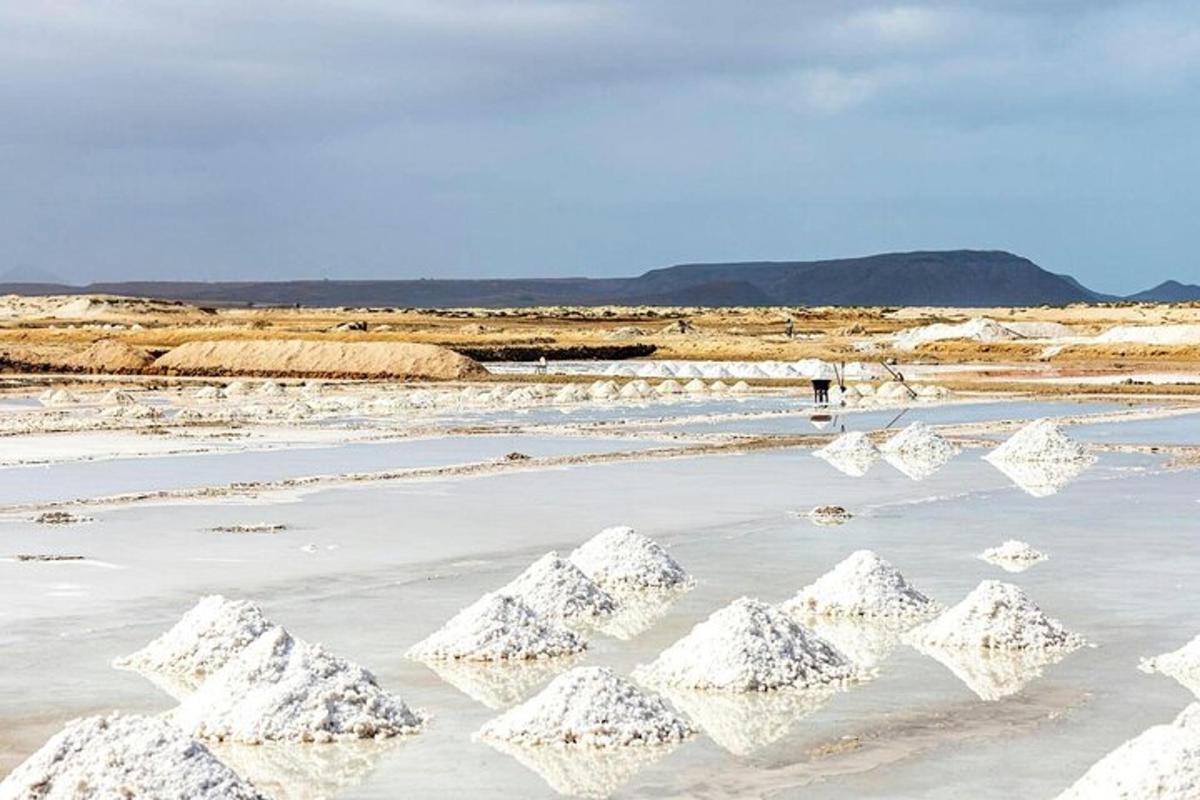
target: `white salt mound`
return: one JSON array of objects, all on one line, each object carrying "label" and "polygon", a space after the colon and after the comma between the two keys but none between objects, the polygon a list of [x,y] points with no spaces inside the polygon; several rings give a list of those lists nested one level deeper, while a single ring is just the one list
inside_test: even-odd
[{"label": "white salt mound", "polygon": [[597,585],[573,563],[563,558],[556,552],[550,552],[536,561],[515,579],[500,590],[502,594],[518,597],[537,613],[549,618],[569,619],[609,616],[616,610],[617,605],[613,597]]},{"label": "white salt mound", "polygon": [[887,441],[880,449],[883,453],[899,456],[917,461],[938,462],[944,463],[957,454],[960,450],[941,436],[925,423],[918,421],[912,423]]},{"label": "white salt mound", "polygon": [[411,710],[401,699],[383,690],[369,670],[332,654],[319,645],[295,639],[278,626],[262,636],[208,680],[170,714],[173,722],[197,737],[256,744],[267,741],[322,742],[344,739],[382,738],[418,732],[425,720],[424,714]]},{"label": "white salt mound", "polygon": [[606,589],[682,588],[691,586],[694,582],[688,574],[657,542],[638,534],[630,527],[620,526],[605,529],[572,552],[570,560],[591,579]]},{"label": "white salt mound", "polygon": [[843,685],[861,676],[859,670],[831,645],[781,611],[755,599],[743,597],[714,613],[667,649],[651,664],[637,667],[634,678],[646,684],[680,688],[742,692],[784,689],[805,689]]},{"label": "white salt mound", "polygon": [[939,605],[911,586],[896,568],[870,550],[859,550],[852,554],[780,607],[789,615],[820,615],[838,617],[917,619],[927,617],[939,609]]},{"label": "white salt mound", "polygon": [[1194,726],[1195,715],[1200,712],[1200,706],[1192,704],[1171,724],[1154,726],[1116,748],[1091,767],[1075,784],[1057,796],[1056,800],[1191,800],[1200,796],[1200,734]]},{"label": "white salt mound", "polygon": [[1066,435],[1051,419],[1039,419],[1022,428],[1005,442],[985,456],[988,461],[1013,462],[1089,463],[1095,460],[1095,456],[1089,453],[1083,446]]},{"label": "white salt mound", "polygon": [[1185,686],[1200,694],[1200,636],[1197,636],[1179,649],[1143,660],[1139,667],[1146,672],[1155,672],[1166,675],[1175,679]]},{"label": "white salt mound", "polygon": [[682,741],[694,733],[689,723],[675,713],[662,698],[647,693],[604,667],[578,667],[555,678],[546,688],[529,700],[485,724],[477,734],[481,738],[498,740],[524,745],[581,745],[604,748],[637,745],[663,745]]},{"label": "white salt mound", "polygon": [[160,676],[186,689],[194,689],[274,626],[264,615],[258,605],[242,600],[230,600],[220,595],[211,595],[203,598],[167,631],[136,652],[112,662],[114,667],[133,670],[146,674]]},{"label": "white salt mound", "polygon": [[586,646],[585,641],[575,633],[552,623],[538,614],[520,599],[506,594],[492,592],[461,611],[436,632],[412,647],[407,653],[408,657],[417,660],[439,660],[458,659],[474,661],[504,661],[559,657],[581,652]]},{"label": "white salt mound", "polygon": [[850,459],[861,460],[866,459],[873,460],[881,456],[880,451],[862,431],[852,431],[841,435],[825,446],[815,451],[814,456],[826,459]]},{"label": "white salt mound", "polygon": [[1011,566],[1025,567],[1041,561],[1047,560],[1048,556],[1022,541],[1010,539],[998,546],[987,549],[980,554],[979,558],[990,563],[1006,567]]},{"label": "white salt mound", "polygon": [[75,720],[9,774],[0,784],[0,799],[9,800],[105,800],[123,798],[187,800],[262,800],[263,796],[220,761],[208,749],[159,717],[113,715]]},{"label": "white salt mound", "polygon": [[932,621],[911,631],[908,639],[924,647],[967,648],[987,650],[1072,650],[1084,644],[1081,637],[1068,631],[1056,620],[1049,618],[1017,585],[985,579],[965,599]]}]

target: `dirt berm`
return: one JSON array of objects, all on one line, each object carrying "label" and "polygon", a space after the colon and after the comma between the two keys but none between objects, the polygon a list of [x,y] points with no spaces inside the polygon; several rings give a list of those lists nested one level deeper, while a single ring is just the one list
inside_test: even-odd
[{"label": "dirt berm", "polygon": [[434,345],[410,343],[291,340],[225,340],[188,342],[171,350],[156,360],[151,368],[155,372],[177,375],[232,375],[343,378],[376,378],[446,380],[485,378],[489,373],[479,363],[450,349]]}]

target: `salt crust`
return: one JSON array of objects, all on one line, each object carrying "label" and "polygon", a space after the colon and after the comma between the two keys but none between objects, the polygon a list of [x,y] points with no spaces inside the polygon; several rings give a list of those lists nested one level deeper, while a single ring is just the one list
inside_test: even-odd
[{"label": "salt crust", "polygon": [[546,688],[529,700],[486,723],[477,734],[478,738],[499,740],[527,746],[544,745],[578,745],[603,748],[670,744],[684,740],[694,733],[687,721],[676,714],[662,698],[645,692],[605,667],[576,667],[555,678]]},{"label": "salt crust", "polygon": [[606,589],[680,588],[693,586],[694,581],[682,567],[656,542],[637,533],[630,527],[621,526],[604,529],[571,553],[570,560],[597,584]]},{"label": "salt crust", "polygon": [[1027,543],[1019,540],[1010,539],[998,546],[986,549],[979,555],[980,559],[1011,572],[1019,572],[1027,569],[1034,564],[1048,559],[1047,555],[1035,549]]},{"label": "salt crust", "polygon": [[1196,725],[1200,710],[1200,704],[1192,704],[1170,724],[1154,726],[1116,748],[1095,764],[1073,785],[1057,796],[1056,800],[1191,800],[1200,796],[1200,731]]},{"label": "salt crust", "polygon": [[171,693],[177,695],[196,689],[209,676],[216,672],[274,626],[256,604],[242,600],[230,600],[218,594],[204,597],[171,628],[138,651],[112,662],[114,667],[136,671],[154,679],[166,689],[178,688]]},{"label": "salt crust", "polygon": [[326,742],[344,739],[386,738],[419,731],[426,719],[423,713],[412,710],[399,698],[381,689],[372,673],[354,663],[329,653],[321,646],[293,638],[282,627],[269,630],[212,676],[169,715],[173,722],[197,737],[254,744],[267,741]]},{"label": "salt crust", "polygon": [[502,661],[560,657],[580,652],[586,647],[586,642],[576,633],[561,627],[539,615],[519,598],[500,593],[489,593],[458,613],[440,629],[411,648],[407,654],[409,658],[422,661],[456,659],[475,661]]},{"label": "salt crust", "polygon": [[1056,620],[1049,617],[1016,585],[985,579],[966,598],[932,621],[910,631],[906,638],[909,642],[930,647],[948,648],[971,648],[983,650],[1028,650],[1033,649],[1070,651],[1084,644],[1082,637],[1068,631]]},{"label": "salt crust", "polygon": [[717,611],[664,651],[651,664],[640,666],[634,671],[634,678],[647,685],[693,689],[744,692],[817,688],[844,685],[862,677],[862,672],[831,645],[781,611],[758,600],[744,597]]},{"label": "salt crust", "polygon": [[108,800],[112,798],[152,798],[156,800],[265,800],[263,796],[204,747],[161,718],[115,714],[74,720],[0,782],[1,800]]},{"label": "salt crust", "polygon": [[816,581],[800,590],[796,596],[782,604],[781,609],[792,616],[817,615],[869,618],[921,619],[939,611],[939,605],[911,586],[897,569],[870,550],[860,550],[853,553]]},{"label": "salt crust", "polygon": [[574,564],[555,552],[550,552],[540,558],[502,589],[499,593],[518,597],[536,612],[550,619],[574,620],[609,616],[617,610],[617,604],[613,597],[597,585]]}]

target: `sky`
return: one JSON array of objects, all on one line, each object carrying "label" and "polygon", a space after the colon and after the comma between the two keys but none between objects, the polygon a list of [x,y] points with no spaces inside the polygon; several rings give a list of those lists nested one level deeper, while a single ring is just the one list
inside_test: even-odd
[{"label": "sky", "polygon": [[1010,250],[1104,292],[1132,292],[1171,278],[1200,283],[1195,235],[1200,194],[1200,3],[1046,0],[941,3],[661,0],[327,0],[176,2],[172,0],[0,0],[0,272],[51,273],[66,281],[626,275],[681,262],[842,257],[897,250],[967,248]]}]

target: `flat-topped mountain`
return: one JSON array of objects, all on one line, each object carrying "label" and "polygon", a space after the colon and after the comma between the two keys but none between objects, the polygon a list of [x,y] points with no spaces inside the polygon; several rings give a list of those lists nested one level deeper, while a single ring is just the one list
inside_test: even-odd
[{"label": "flat-topped mountain", "polygon": [[[551,305],[761,306],[772,305],[897,305],[969,307],[1051,305],[1119,299],[1090,290],[1070,276],[1049,272],[1030,260],[1004,251],[953,250],[894,253],[819,261],[703,263],[675,265],[628,278],[352,280],[318,280],[254,282],[138,282],[96,283],[84,286],[0,282],[0,293],[35,294],[98,293],[159,298],[205,304],[408,307],[521,307]],[[1128,299],[1173,301],[1197,299],[1200,289],[1171,281]]]}]

